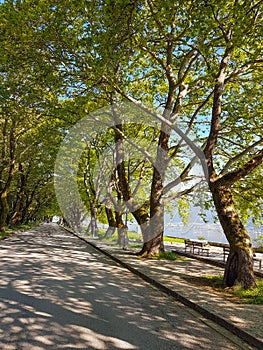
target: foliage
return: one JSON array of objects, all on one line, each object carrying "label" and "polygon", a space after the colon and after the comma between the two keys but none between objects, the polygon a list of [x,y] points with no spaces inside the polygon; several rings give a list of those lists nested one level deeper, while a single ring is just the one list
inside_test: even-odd
[{"label": "foliage", "polygon": [[258,238],[255,238],[254,241],[256,244],[254,245],[258,248],[263,248],[263,235],[259,235]]},{"label": "foliage", "polygon": [[[177,127],[206,153],[206,163],[209,167],[211,184],[215,179],[229,184],[242,219],[247,220],[252,217],[256,224],[262,219],[262,166],[262,80],[262,1],[171,1],[91,1],[38,1],[28,0],[24,1],[7,1],[0,5],[0,72],[1,76],[0,95],[1,100],[0,123],[2,156],[0,160],[1,210],[6,209],[10,217],[14,216],[7,204],[16,202],[17,208],[26,207],[27,212],[42,215],[52,199],[53,191],[50,183],[54,161],[60,138],[68,133],[69,127],[92,111],[105,105],[128,100],[162,116],[166,122],[159,123],[158,130],[150,133],[151,151],[166,176],[165,182],[150,163],[143,168],[136,159],[131,162],[123,161],[124,169],[122,175],[118,173],[117,180],[127,182],[126,193],[115,185],[112,192],[116,196],[129,197],[136,187],[131,185],[143,177],[144,185],[138,192],[145,205],[136,219],[142,221],[155,215],[159,209],[161,222],[163,206],[176,197],[175,204],[183,218],[187,219],[188,202],[193,198],[187,197],[194,187],[193,178],[201,175],[193,165],[194,155],[184,141],[174,135],[167,123]],[[93,173],[98,154],[86,155],[80,161],[78,178],[81,195],[89,209],[101,206],[99,199],[100,192],[94,183],[86,181],[83,187],[83,179]],[[100,137],[99,151],[103,151],[107,140],[112,145],[117,136],[112,134],[111,139]],[[129,125],[123,132],[128,139],[137,129]],[[78,219],[83,215],[66,203],[69,209]],[[162,158],[160,148],[167,150],[169,162]],[[27,175],[31,179],[26,186],[21,186],[22,178]],[[30,207],[24,206],[25,198],[33,197]],[[31,162],[29,147],[38,156]],[[46,165],[36,166],[40,161],[42,157]],[[41,148],[42,138],[46,140]],[[127,171],[131,164],[132,172]]]}]

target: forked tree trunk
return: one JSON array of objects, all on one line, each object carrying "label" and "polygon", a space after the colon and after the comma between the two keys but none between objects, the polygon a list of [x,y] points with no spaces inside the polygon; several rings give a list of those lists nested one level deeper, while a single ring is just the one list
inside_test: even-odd
[{"label": "forked tree trunk", "polygon": [[240,218],[235,208],[234,201],[230,187],[217,181],[210,186],[218,216],[223,229],[230,246],[230,251],[225,268],[224,279],[224,285],[230,287],[239,282],[245,290],[256,286],[253,265],[253,249],[251,239],[242,223]]},{"label": "forked tree trunk", "polygon": [[[150,204],[150,216],[145,208],[149,209],[147,203],[140,208],[132,212],[138,224],[140,225],[144,241],[143,247],[139,254],[140,256],[150,258],[159,254],[160,250],[163,250],[163,239],[164,221],[163,208],[161,203],[163,191],[163,182],[166,169],[169,161],[167,152],[170,135],[170,129],[163,124],[160,133],[156,158],[156,164],[158,164],[158,169],[154,166],[154,170],[151,189]],[[126,173],[124,162],[124,151],[121,120],[118,116],[118,111],[115,109],[115,116],[119,123],[116,122],[115,134],[116,156],[116,165],[120,192],[122,199],[128,203],[132,202],[133,198]],[[167,102],[165,114],[170,114],[173,99],[171,98],[171,102]],[[119,232],[119,225],[116,217],[117,224],[119,235],[122,235],[121,230]]]}]

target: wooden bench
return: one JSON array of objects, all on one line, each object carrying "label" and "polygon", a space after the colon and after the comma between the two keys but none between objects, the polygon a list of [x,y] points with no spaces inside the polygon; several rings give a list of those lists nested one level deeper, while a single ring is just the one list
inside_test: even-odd
[{"label": "wooden bench", "polygon": [[190,248],[190,252],[192,252],[193,248],[192,241],[191,243],[190,239],[186,239],[184,240],[185,246],[185,253],[187,250],[187,248]]},{"label": "wooden bench", "polygon": [[187,250],[187,248],[190,248],[190,251],[193,255],[197,249],[198,254],[203,254],[205,251],[208,257],[209,253],[209,251],[210,249],[208,244],[207,241],[203,240],[194,240],[186,239],[184,240],[185,246],[185,253]]},{"label": "wooden bench", "polygon": [[255,256],[257,255],[254,254],[253,260],[254,262],[254,266],[256,261],[257,262],[258,262],[259,269],[263,268],[262,267],[262,259]]},{"label": "wooden bench", "polygon": [[[229,253],[230,252],[230,248],[227,246],[223,246],[223,259],[224,263],[226,261],[226,257]],[[254,254],[253,261],[258,263],[259,269],[263,268],[262,267],[262,259],[256,256],[256,254]]]},{"label": "wooden bench", "polygon": [[229,253],[230,252],[230,248],[227,246],[223,246],[223,262],[227,261],[226,260],[226,257]]}]

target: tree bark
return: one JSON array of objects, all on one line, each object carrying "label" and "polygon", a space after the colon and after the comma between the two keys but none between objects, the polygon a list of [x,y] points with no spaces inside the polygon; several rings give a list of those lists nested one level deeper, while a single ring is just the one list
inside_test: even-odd
[{"label": "tree bark", "polygon": [[93,237],[97,236],[98,231],[97,222],[97,215],[95,206],[91,205],[90,206],[91,217],[90,224],[90,229],[92,236]]},{"label": "tree bark", "polygon": [[141,250],[138,254],[140,257],[147,258],[151,258],[158,255],[160,251],[164,251],[163,238],[164,217],[164,213],[162,208],[159,208],[159,209],[158,213],[157,211],[154,217],[143,225],[141,226],[143,235],[144,242],[143,246]]},{"label": "tree bark", "polygon": [[[163,241],[164,219],[163,206],[161,202],[163,194],[163,183],[165,174],[169,160],[168,155],[169,142],[171,130],[164,122],[162,125],[158,142],[158,147],[156,157],[156,164],[158,164],[158,168],[154,166],[150,197],[150,201],[146,202],[142,207],[137,210],[132,212],[141,229],[144,242],[142,249],[139,254],[141,256],[150,258],[156,255],[158,255],[160,250],[163,250]],[[125,202],[132,204],[133,198],[130,190],[128,176],[126,174],[124,163],[124,155],[123,138],[122,133],[123,129],[122,124],[115,107],[113,104],[113,109],[116,122],[115,134],[116,154],[116,165],[118,176],[120,192]],[[167,96],[166,108],[163,114],[168,120],[171,116],[175,89],[171,71],[168,75],[171,79],[168,97]],[[174,109],[180,104],[180,100],[175,106]],[[149,203],[150,205],[150,214],[149,211]]]},{"label": "tree bark", "polygon": [[233,48],[231,40],[232,36],[231,30],[225,33],[226,47],[220,65],[216,83],[214,89],[213,98],[212,117],[210,127],[210,132],[204,150],[208,172],[208,181],[210,190],[212,194],[218,217],[230,246],[230,251],[225,268],[224,279],[225,286],[232,287],[235,283],[239,283],[246,289],[256,286],[253,268],[253,249],[251,240],[235,208],[234,200],[231,191],[231,186],[238,180],[247,175],[260,160],[260,155],[240,169],[230,172],[219,178],[214,168],[213,161],[213,155],[216,148],[220,129],[222,106],[222,100],[223,92],[226,76],[226,71]]},{"label": "tree bark", "polygon": [[167,131],[165,132],[162,130],[160,133],[157,153],[156,158],[156,164],[158,164],[158,169],[154,167],[152,183],[151,189],[150,204],[150,219],[144,233],[144,243],[142,248],[138,256],[153,258],[151,257],[158,255],[160,251],[164,251],[163,239],[164,225],[164,210],[162,202],[163,193],[164,185],[164,180],[167,167],[169,161],[168,154],[168,146],[170,135],[171,130],[163,125],[163,129]]},{"label": "tree bark", "polygon": [[14,208],[10,221],[9,226],[13,226],[20,225],[22,222],[22,217],[23,213],[22,212],[24,204],[24,195],[25,197],[24,191],[26,184],[26,177],[23,171],[23,167],[22,164],[19,164],[18,169],[20,173],[20,184],[17,196],[17,198],[15,203]]},{"label": "tree bark", "polygon": [[0,197],[0,210],[1,208],[0,215],[0,232],[5,232],[5,227],[8,214],[9,206],[8,207],[7,194],[7,190],[6,192],[5,190],[1,192]]},{"label": "tree bark", "polygon": [[127,237],[127,227],[124,223],[122,219],[122,212],[115,212],[116,222],[117,226],[118,238],[118,245],[122,246],[124,245],[124,241],[126,235]]},{"label": "tree bark", "polygon": [[107,217],[108,222],[108,226],[109,225],[105,234],[105,236],[106,238],[111,237],[113,236],[116,230],[117,225],[114,216],[113,212],[111,208],[106,207],[105,209]]},{"label": "tree bark", "polygon": [[256,283],[254,275],[253,262],[253,249],[251,239],[242,223],[240,218],[235,208],[234,200],[231,191],[231,187],[218,180],[209,185],[213,196],[214,202],[219,219],[230,246],[230,251],[225,268],[224,279],[224,285],[231,288],[235,283],[240,283],[244,289],[255,287]]}]

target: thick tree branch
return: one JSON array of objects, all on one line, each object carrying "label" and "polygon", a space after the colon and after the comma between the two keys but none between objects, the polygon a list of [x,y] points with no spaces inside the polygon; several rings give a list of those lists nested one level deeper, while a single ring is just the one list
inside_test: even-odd
[{"label": "thick tree branch", "polygon": [[225,165],[220,174],[220,176],[222,176],[226,175],[227,171],[232,165],[233,164],[247,154],[257,146],[263,143],[263,139],[261,139],[259,140],[248,147],[240,153],[233,157],[229,159],[227,163]]},{"label": "thick tree branch", "polygon": [[140,47],[143,51],[147,53],[151,56],[152,56],[155,61],[156,59],[156,63],[157,61],[163,69],[164,70],[166,70],[166,66],[163,60],[158,56],[157,55],[157,54],[148,48],[143,46],[140,46]]},{"label": "thick tree branch", "polygon": [[262,149],[249,161],[241,167],[233,171],[226,174],[222,177],[220,177],[217,181],[225,185],[231,186],[232,185],[237,181],[241,180],[243,178],[248,175],[261,164],[262,164],[263,160],[263,149]]},{"label": "thick tree branch", "polygon": [[198,183],[195,184],[189,188],[181,191],[177,193],[173,194],[170,196],[163,198],[162,203],[163,201],[163,205],[165,205],[171,201],[177,198],[179,198],[184,195],[186,195],[192,192],[193,192],[193,190],[200,184]]},{"label": "thick tree branch", "polygon": [[225,49],[225,53],[222,59],[220,66],[216,84],[214,90],[213,102],[211,123],[209,136],[208,137],[206,146],[204,150],[205,155],[207,160],[207,164],[210,178],[214,175],[213,158],[213,154],[217,144],[218,134],[219,134],[221,117],[222,105],[222,99],[223,91],[226,75],[226,70],[230,58],[230,54],[232,50],[232,46],[230,46]]}]

